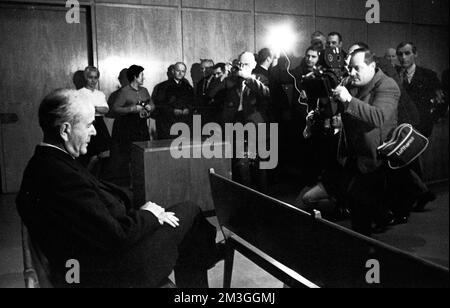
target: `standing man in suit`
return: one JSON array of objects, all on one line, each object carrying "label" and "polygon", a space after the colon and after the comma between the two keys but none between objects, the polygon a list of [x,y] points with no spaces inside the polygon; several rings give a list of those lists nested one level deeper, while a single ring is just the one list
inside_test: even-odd
[{"label": "standing man in suit", "polygon": [[245,52],[240,55],[236,70],[236,74],[227,78],[224,83],[210,90],[209,96],[214,97],[216,93],[224,89],[227,89],[223,117],[223,123],[256,123],[268,123],[268,100],[270,93],[268,86],[256,79],[252,72],[256,67],[256,61],[253,53]]},{"label": "standing man in suit", "polygon": [[[429,138],[432,134],[434,123],[434,113],[438,107],[443,103],[443,94],[437,74],[433,71],[416,65],[416,61],[418,54],[416,46],[410,42],[401,42],[397,48],[397,54],[400,64],[397,68],[403,87],[415,105],[419,114],[419,122],[416,128],[425,136]],[[415,210],[422,211],[428,202],[433,201],[436,197],[432,191],[428,190],[419,197],[416,205]],[[423,181],[423,168],[421,159],[419,157],[411,167]]]},{"label": "standing man in suit", "polygon": [[195,97],[193,88],[185,77],[187,68],[186,64],[179,62],[172,67],[172,73],[168,80],[159,85],[158,86],[158,91],[154,91],[152,98],[155,102],[157,113],[156,119],[157,137],[159,140],[164,139],[173,139],[177,137],[170,135],[170,130],[173,124],[181,122],[191,126],[192,124],[192,112],[194,108]]},{"label": "standing man in suit", "polygon": [[[259,124],[269,124],[269,112],[270,91],[267,85],[256,79],[252,72],[257,64],[253,53],[249,52],[245,52],[240,55],[239,60],[235,67],[235,74],[225,79],[225,81],[209,91],[208,95],[212,98],[220,91],[225,90],[226,94],[223,113],[223,124],[229,123],[233,124],[240,123],[244,125],[248,123]],[[261,170],[255,171],[256,175],[252,175],[249,158],[243,159],[235,159],[233,162],[233,175],[236,175],[235,180],[245,185],[259,189],[263,191],[267,190],[267,179],[265,170]],[[259,153],[250,153],[246,150],[245,156],[257,157]],[[266,132],[270,132],[267,127]]]},{"label": "standing man in suit", "polygon": [[402,42],[397,48],[397,54],[400,65],[397,69],[403,84],[403,85],[409,96],[415,103],[420,115],[420,120],[417,129],[427,137],[431,136],[434,124],[433,119],[433,112],[436,105],[443,102],[443,94],[440,82],[435,72],[431,70],[416,65],[416,60],[418,56],[417,49],[413,43],[407,42]]},{"label": "standing man in suit", "polygon": [[[48,260],[52,272],[57,278],[58,286],[69,287],[158,287],[175,268],[176,283],[182,287],[207,287],[207,270],[210,265],[211,257],[216,255],[215,244],[216,230],[201,215],[199,208],[189,202],[173,206],[166,210],[150,201],[138,209],[134,209],[127,194],[117,186],[97,180],[75,159],[87,153],[87,146],[96,132],[94,125],[95,110],[93,105],[85,103],[80,95],[72,90],[61,89],[53,92],[44,98],[39,109],[39,122],[44,134],[44,140],[37,148],[24,173],[23,180],[17,199],[18,210],[34,241],[38,243]],[[66,262],[75,259],[79,264],[79,285],[70,285],[64,278],[67,271]]]},{"label": "standing man in suit", "polygon": [[378,216],[384,203],[383,199],[385,182],[387,172],[384,162],[377,156],[377,149],[395,128],[397,124],[397,110],[400,93],[399,87],[392,78],[386,76],[381,70],[377,69],[373,53],[368,49],[356,49],[352,54],[349,67],[352,83],[349,89],[339,85],[333,92],[334,96],[341,104],[342,122],[341,137],[338,149],[339,160],[344,166],[344,172],[347,184],[345,191],[351,210],[352,220],[352,229],[365,235],[371,235],[373,222],[380,219]]}]

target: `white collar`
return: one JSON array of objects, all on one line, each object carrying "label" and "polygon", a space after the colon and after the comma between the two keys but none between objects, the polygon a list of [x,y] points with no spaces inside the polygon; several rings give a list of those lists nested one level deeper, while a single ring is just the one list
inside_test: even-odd
[{"label": "white collar", "polygon": [[412,66],[407,69],[406,70],[407,74],[410,76],[414,75],[416,70],[416,66],[417,68],[416,64],[413,64]]}]

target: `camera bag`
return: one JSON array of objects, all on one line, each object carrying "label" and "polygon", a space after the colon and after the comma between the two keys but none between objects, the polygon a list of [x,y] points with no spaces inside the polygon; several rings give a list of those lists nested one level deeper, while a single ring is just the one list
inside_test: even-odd
[{"label": "camera bag", "polygon": [[381,157],[387,160],[389,167],[394,170],[402,168],[408,165],[420,156],[426,149],[428,147],[429,141],[426,137],[421,134],[409,124],[400,124],[394,131],[391,139],[382,144],[378,149],[378,152]]}]

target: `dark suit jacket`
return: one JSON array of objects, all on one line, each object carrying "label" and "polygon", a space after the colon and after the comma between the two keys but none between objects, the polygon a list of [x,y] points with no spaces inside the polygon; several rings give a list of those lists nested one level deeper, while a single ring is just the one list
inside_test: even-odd
[{"label": "dark suit jacket", "polygon": [[[377,69],[377,71],[371,82],[362,88],[357,88],[349,89],[354,98],[346,104],[342,117],[346,138],[341,138],[340,148],[347,148],[347,152],[348,156],[356,161],[359,170],[363,173],[369,173],[374,171],[384,163],[378,158],[377,149],[388,137],[391,132],[397,127],[397,111],[400,94],[399,88],[393,79],[386,76],[381,70]],[[342,143],[347,140],[347,147]]]},{"label": "dark suit jacket", "polygon": [[[38,242],[42,250],[47,257],[53,270],[60,273],[67,271],[65,265],[67,260],[76,259],[80,263],[82,283],[99,286],[114,279],[124,279],[127,269],[134,267],[124,256],[145,237],[155,232],[160,226],[156,217],[148,211],[134,210],[126,193],[114,185],[99,181],[69,155],[55,148],[38,146],[24,173],[21,189],[17,199],[18,210],[34,241]],[[176,251],[168,249],[160,252],[168,259],[176,257]],[[123,271],[115,278],[108,276],[111,270]]]},{"label": "dark suit jacket", "polygon": [[[194,90],[193,88],[186,79],[182,80],[178,85],[173,79],[170,79],[157,85],[152,94],[152,98],[155,103],[156,110],[154,117],[156,121],[156,124],[158,139],[171,139],[176,137],[170,135],[170,129],[174,123],[181,122],[188,124],[192,121],[192,112],[194,108],[195,101]],[[190,109],[190,114],[186,116],[174,116],[174,109]]]},{"label": "dark suit jacket", "polygon": [[[256,123],[268,123],[268,117],[269,108],[268,103],[268,98],[270,98],[270,89],[260,81],[252,78],[246,80],[233,76],[234,77],[229,77],[222,83],[218,86],[212,89],[208,94],[210,97],[214,97],[218,91],[226,89],[227,92],[224,104],[223,117],[224,123],[234,123],[239,109],[241,93],[243,96],[243,114],[245,123],[251,122]],[[245,82],[245,88],[243,94],[242,91],[242,82]]]},{"label": "dark suit jacket", "polygon": [[[410,98],[416,105],[420,119],[417,128],[421,133],[428,137],[431,136],[433,127],[433,120],[432,113],[433,105],[430,100],[436,97],[436,90],[441,88],[439,80],[435,72],[431,70],[417,66],[416,71],[410,84],[403,82],[403,86]],[[399,73],[401,78],[401,68],[397,67]]]},{"label": "dark suit jacket", "polygon": [[256,76],[257,80],[261,81],[264,85],[268,86],[270,91],[269,110],[269,120],[275,122],[282,122],[282,113],[290,109],[288,97],[283,89],[282,84],[278,79],[278,68],[271,67],[268,71],[259,65],[251,72]]}]

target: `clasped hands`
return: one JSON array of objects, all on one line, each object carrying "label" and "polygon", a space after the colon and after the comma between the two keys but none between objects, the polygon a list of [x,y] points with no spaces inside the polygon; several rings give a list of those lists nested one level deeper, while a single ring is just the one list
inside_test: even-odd
[{"label": "clasped hands", "polygon": [[166,223],[175,228],[179,226],[179,220],[175,215],[175,213],[171,212],[166,212],[165,209],[152,202],[147,202],[143,207],[142,205],[141,210],[151,211],[150,212],[155,215],[161,225],[165,224]]}]

